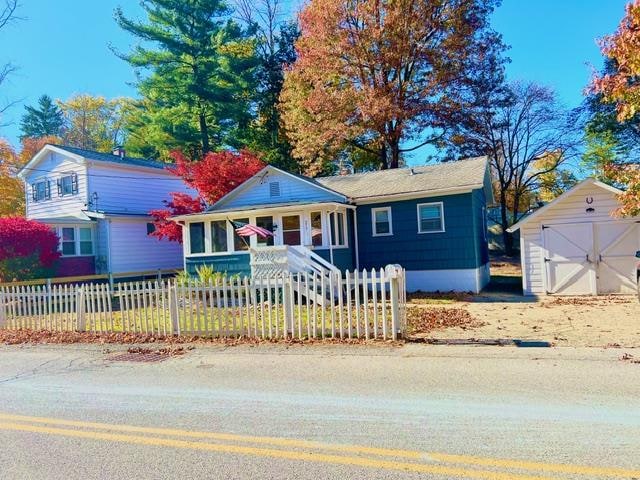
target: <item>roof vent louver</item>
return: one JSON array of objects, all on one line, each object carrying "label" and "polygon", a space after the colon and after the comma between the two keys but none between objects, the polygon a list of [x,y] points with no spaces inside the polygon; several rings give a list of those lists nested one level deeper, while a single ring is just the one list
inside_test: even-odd
[{"label": "roof vent louver", "polygon": [[272,198],[276,197],[280,197],[281,193],[280,188],[280,183],[278,182],[270,182],[269,185],[270,193],[270,197]]}]

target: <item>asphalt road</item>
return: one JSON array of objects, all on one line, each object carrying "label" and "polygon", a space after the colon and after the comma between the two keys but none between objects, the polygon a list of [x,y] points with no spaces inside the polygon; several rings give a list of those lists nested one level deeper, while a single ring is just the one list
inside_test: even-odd
[{"label": "asphalt road", "polygon": [[619,360],[625,350],[524,349],[483,347],[394,347],[326,346],[199,347],[183,356],[156,363],[114,362],[101,346],[0,347],[0,479],[327,479],[482,478],[487,479],[596,478],[640,478],[640,364]]}]

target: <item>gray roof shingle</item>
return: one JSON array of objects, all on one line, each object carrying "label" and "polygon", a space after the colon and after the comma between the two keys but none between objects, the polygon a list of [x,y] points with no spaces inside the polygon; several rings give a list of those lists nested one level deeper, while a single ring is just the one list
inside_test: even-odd
[{"label": "gray roof shingle", "polygon": [[53,146],[88,159],[99,161],[129,165],[162,169],[164,169],[171,165],[167,163],[159,162],[142,158],[132,157],[127,156],[121,157],[110,153],[98,152],[70,146],[51,144]]},{"label": "gray roof shingle", "polygon": [[320,184],[355,200],[389,195],[406,194],[458,188],[481,188],[484,184],[488,161],[487,157],[476,157],[468,159],[417,167],[384,170],[340,176],[323,177],[315,178]]}]

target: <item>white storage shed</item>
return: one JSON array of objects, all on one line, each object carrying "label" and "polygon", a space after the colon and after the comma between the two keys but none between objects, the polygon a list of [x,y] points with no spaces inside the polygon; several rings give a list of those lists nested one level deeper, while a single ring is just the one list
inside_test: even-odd
[{"label": "white storage shed", "polygon": [[634,254],[640,249],[640,218],[617,218],[613,213],[619,205],[618,196],[622,191],[594,179],[587,179],[511,227],[508,231],[520,230],[520,242],[524,295],[575,295],[630,294],[635,293],[637,288],[637,259]]}]

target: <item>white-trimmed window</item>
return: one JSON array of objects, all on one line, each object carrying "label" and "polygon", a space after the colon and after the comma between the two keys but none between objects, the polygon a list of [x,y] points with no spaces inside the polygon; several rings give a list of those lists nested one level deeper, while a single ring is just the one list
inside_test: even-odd
[{"label": "white-trimmed window", "polygon": [[78,179],[77,174],[73,173],[59,178],[57,181],[58,196],[65,196],[74,195],[78,193]]},{"label": "white-trimmed window", "polygon": [[44,179],[36,182],[32,185],[32,198],[33,202],[38,202],[51,199],[50,183],[49,180]]},{"label": "white-trimmed window", "polygon": [[439,233],[445,231],[443,204],[442,202],[435,202],[433,203],[425,203],[417,205],[417,211],[418,233]]},{"label": "white-trimmed window", "polygon": [[211,253],[222,253],[227,252],[228,248],[227,220],[217,220],[210,223],[211,227],[210,231],[211,243]]},{"label": "white-trimmed window", "polygon": [[92,256],[94,252],[93,230],[89,227],[78,227],[71,226],[67,227],[60,227],[56,230],[60,240],[59,249],[63,257],[76,256]]},{"label": "white-trimmed window", "polygon": [[392,218],[392,214],[391,207],[379,207],[377,208],[372,208],[371,212],[372,220],[372,232],[373,236],[388,236],[393,235]]},{"label": "white-trimmed window", "polygon": [[331,232],[331,242],[334,247],[344,247],[348,245],[347,238],[347,226],[346,217],[345,213],[341,212],[334,212],[329,214],[329,220]]}]

